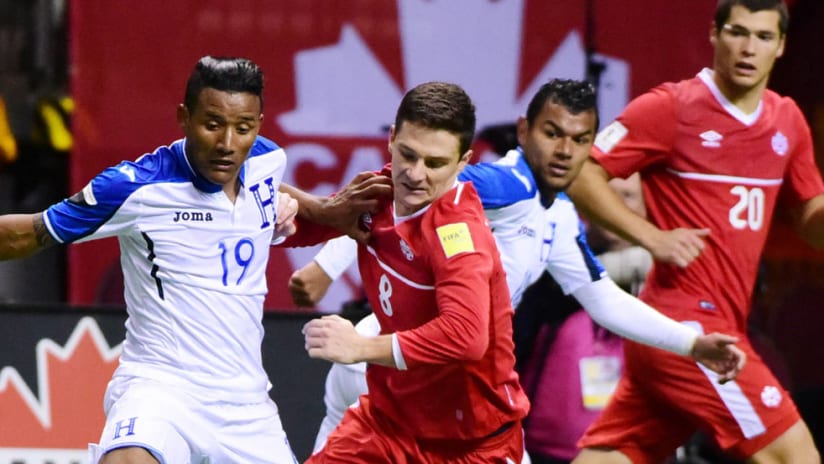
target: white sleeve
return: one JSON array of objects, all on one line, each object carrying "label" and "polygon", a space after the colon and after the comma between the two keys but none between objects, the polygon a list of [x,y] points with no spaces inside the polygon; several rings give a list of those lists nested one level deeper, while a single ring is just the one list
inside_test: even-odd
[{"label": "white sleeve", "polygon": [[682,355],[689,355],[697,337],[698,332],[663,315],[653,308],[624,291],[608,277],[577,288],[572,294],[590,315],[595,322],[608,330],[631,340]]},{"label": "white sleeve", "polygon": [[633,286],[637,283],[643,283],[653,264],[653,259],[651,253],[642,247],[638,246],[632,246],[622,250],[606,252],[597,256],[598,259],[605,269],[610,277],[620,286],[626,288]]},{"label": "white sleeve", "polygon": [[313,453],[319,451],[325,444],[327,437],[340,422],[347,408],[356,403],[360,395],[368,393],[365,374],[366,363],[359,363],[352,365],[345,365],[334,363],[328,372],[325,384],[324,402],[326,407],[326,415],[321,424],[314,444]]},{"label": "white sleeve", "polygon": [[357,242],[353,239],[347,236],[342,236],[328,241],[317,254],[313,259],[323,271],[334,281],[357,259]]}]

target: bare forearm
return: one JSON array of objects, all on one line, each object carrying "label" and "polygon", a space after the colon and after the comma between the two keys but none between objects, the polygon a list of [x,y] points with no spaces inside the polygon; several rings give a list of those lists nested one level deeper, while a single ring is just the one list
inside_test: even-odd
[{"label": "bare forearm", "polygon": [[356,356],[358,361],[364,361],[368,363],[389,367],[396,367],[396,363],[393,354],[392,335],[380,335],[373,337],[361,337],[358,346],[358,353]]},{"label": "bare forearm", "polygon": [[48,232],[43,221],[42,213],[34,214],[16,214],[0,216],[0,260],[23,258],[31,255],[42,249],[56,243]]},{"label": "bare forearm", "polygon": [[623,199],[615,193],[608,183],[609,177],[606,171],[594,161],[588,160],[583,167],[579,175],[569,188],[567,192],[577,208],[590,220],[632,242],[648,248],[658,229],[627,207]]},{"label": "bare forearm", "polygon": [[281,183],[279,190],[290,195],[293,198],[297,200],[299,205],[297,217],[307,220],[311,222],[320,223],[319,219],[323,217],[321,213],[326,198],[311,194],[284,183]]},{"label": "bare forearm", "polygon": [[803,239],[813,246],[819,248],[824,248],[824,195],[819,195],[806,202],[802,207],[797,219],[797,226],[800,234]]}]

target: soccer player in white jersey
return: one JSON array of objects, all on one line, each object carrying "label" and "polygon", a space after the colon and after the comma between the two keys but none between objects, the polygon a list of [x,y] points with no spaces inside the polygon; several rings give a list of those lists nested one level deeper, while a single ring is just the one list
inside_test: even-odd
[{"label": "soccer player in white jersey", "polygon": [[[776,203],[796,210],[799,232],[814,245],[824,246],[824,184],[815,163],[809,128],[794,101],[766,89],[770,71],[784,50],[788,19],[787,6],[780,0],[720,0],[708,35],[714,50],[713,69],[704,69],[693,79],[663,84],[633,100],[617,119],[597,136],[592,163],[587,163],[569,193],[590,218],[649,249],[658,260],[648,277],[640,297],[676,320],[688,321],[705,331],[723,331],[737,336],[750,361],[735,381],[719,386],[713,375],[680,358],[629,342],[625,344],[625,371],[609,404],[578,444],[585,447],[575,463],[658,463],[697,429],[702,429],[734,458],[757,463],[819,464],[820,457],[809,431],[788,394],[753,349],[747,337],[747,320],[759,261]],[[641,173],[649,221],[627,211],[620,200],[610,192],[605,181],[612,176],[625,177],[637,171]]]},{"label": "soccer player in white jersey", "polygon": [[[716,333],[705,335],[660,315],[657,311],[620,289],[605,273],[586,245],[581,223],[573,205],[563,192],[574,178],[589,155],[598,124],[595,91],[589,83],[570,80],[554,80],[541,87],[529,104],[526,116],[518,119],[519,147],[497,162],[468,165],[459,176],[460,180],[471,181],[477,190],[501,255],[514,308],[518,304],[525,289],[547,269],[566,293],[574,295],[597,323],[622,336],[682,355],[689,355],[721,374],[722,381],[733,378],[744,363],[744,356],[734,345],[736,338]],[[322,290],[353,260],[352,246],[340,241],[334,241],[324,249],[308,267],[313,275],[310,282],[302,268],[293,278],[290,287],[297,302],[322,297]],[[360,394],[350,387],[338,392],[334,385],[362,385],[350,377],[363,371],[365,367],[333,365],[325,397],[330,414],[324,421],[315,448],[320,448],[342,404],[349,404]],[[331,275],[326,275],[318,269],[328,269]],[[311,296],[306,291],[307,287],[315,290]]]},{"label": "soccer player in white jersey", "polygon": [[[265,276],[270,244],[293,233],[297,202],[288,195],[277,193],[286,162],[284,151],[274,143],[258,135],[262,118],[263,74],[256,64],[243,58],[216,58],[207,56],[200,59],[189,77],[183,103],[177,108],[177,120],[185,137],[131,162],[125,161],[101,172],[78,193],[40,213],[0,216],[0,260],[24,257],[56,243],[72,243],[113,236],[119,237],[128,317],[121,361],[108,387],[104,403],[107,419],[98,444],[90,446],[90,463],[266,463],[289,464],[296,462],[281,424],[277,407],[268,395],[269,384],[261,359],[263,301],[267,291]],[[225,427],[230,422],[241,426]]]}]

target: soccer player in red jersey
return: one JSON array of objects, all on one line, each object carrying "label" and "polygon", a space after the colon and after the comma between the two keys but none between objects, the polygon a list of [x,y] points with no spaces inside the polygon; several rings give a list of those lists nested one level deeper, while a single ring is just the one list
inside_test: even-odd
[{"label": "soccer player in red jersey", "polygon": [[[578,207],[593,220],[648,248],[658,260],[647,280],[641,298],[674,319],[690,324],[706,333],[718,331],[739,336],[749,361],[735,381],[720,385],[715,375],[688,359],[630,342],[625,342],[626,370],[610,403],[579,443],[584,449],[574,463],[659,463],[698,429],[708,432],[730,455],[760,463],[820,463],[820,458],[811,436],[790,397],[751,346],[745,333],[757,267],[780,191],[788,206],[797,208],[800,234],[817,246],[824,246],[824,185],[814,161],[810,131],[795,102],[766,89],[769,73],[784,49],[788,19],[787,7],[781,0],[720,0],[709,36],[714,50],[713,69],[704,69],[693,79],[661,85],[631,102],[621,115],[598,135],[592,157],[568,192]],[[641,171],[649,221],[629,211],[607,186],[607,178],[628,176]]]},{"label": "soccer player in red jersey", "polygon": [[[361,397],[360,405],[349,409],[322,449],[307,461],[314,464],[332,462],[397,463],[454,462],[464,463],[521,462],[524,442],[521,421],[529,407],[515,372],[512,335],[512,310],[505,274],[478,195],[471,183],[459,182],[457,177],[472,155],[470,148],[475,126],[474,105],[464,91],[454,84],[431,82],[414,87],[402,99],[389,139],[393,195],[364,222],[372,229],[368,242],[359,244],[358,257],[364,289],[383,330],[377,337],[360,337],[350,322],[334,314],[310,321],[304,328],[307,352],[313,357],[343,363],[368,361],[367,379],[370,395]],[[318,243],[325,231],[304,221],[298,223],[302,236],[289,245]]]}]

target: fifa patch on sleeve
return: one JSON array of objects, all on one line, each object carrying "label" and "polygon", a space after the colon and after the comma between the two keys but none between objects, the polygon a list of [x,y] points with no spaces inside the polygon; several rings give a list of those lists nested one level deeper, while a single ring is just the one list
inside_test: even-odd
[{"label": "fifa patch on sleeve", "polygon": [[607,153],[628,134],[628,130],[624,125],[617,121],[614,121],[600,132],[597,134],[594,145],[603,152]]},{"label": "fifa patch on sleeve", "polygon": [[475,250],[471,235],[468,227],[466,223],[454,223],[438,227],[436,230],[445,254],[446,258],[449,258],[460,253],[467,252],[474,252]]}]

